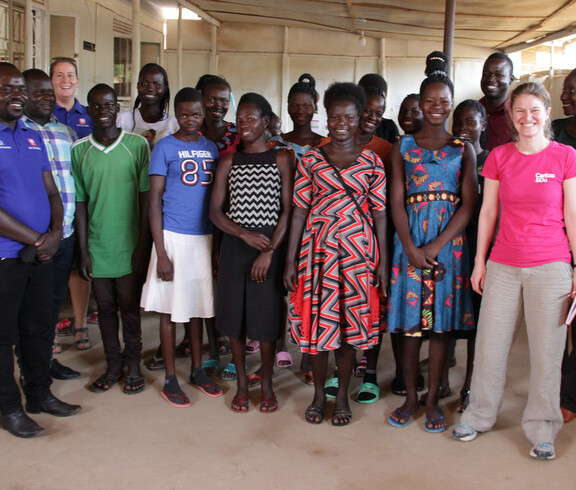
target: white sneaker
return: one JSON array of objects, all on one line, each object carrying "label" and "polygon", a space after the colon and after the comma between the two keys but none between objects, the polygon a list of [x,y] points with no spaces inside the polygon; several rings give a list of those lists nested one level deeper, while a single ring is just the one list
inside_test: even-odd
[{"label": "white sneaker", "polygon": [[553,443],[545,442],[539,442],[534,445],[529,453],[531,457],[538,459],[551,460],[555,458],[555,449]]}]

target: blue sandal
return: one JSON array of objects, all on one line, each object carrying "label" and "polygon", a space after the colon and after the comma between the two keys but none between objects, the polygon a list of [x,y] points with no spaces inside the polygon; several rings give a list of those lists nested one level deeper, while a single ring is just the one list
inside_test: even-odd
[{"label": "blue sandal", "polygon": [[447,426],[445,425],[441,427],[435,427],[433,426],[443,422],[445,423],[445,418],[442,409],[438,409],[440,414],[438,417],[434,418],[426,416],[426,421],[424,425],[425,431],[432,433],[438,433],[442,432],[446,430]]},{"label": "blue sandal", "polygon": [[234,363],[228,363],[224,368],[221,373],[221,379],[225,381],[232,381],[237,380],[238,376]]},{"label": "blue sandal", "polygon": [[203,371],[206,376],[217,376],[218,374],[219,367],[219,363],[217,360],[213,359],[209,359],[209,360],[204,361],[201,366]]}]

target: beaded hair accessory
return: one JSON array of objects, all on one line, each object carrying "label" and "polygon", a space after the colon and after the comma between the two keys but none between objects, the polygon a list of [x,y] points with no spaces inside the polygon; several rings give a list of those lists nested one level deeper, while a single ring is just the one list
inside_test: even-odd
[{"label": "beaded hair accessory", "polygon": [[[439,75],[447,76],[447,73],[445,71],[441,70],[436,70],[429,74],[431,75],[428,76]],[[438,59],[440,59],[439,57]]]}]

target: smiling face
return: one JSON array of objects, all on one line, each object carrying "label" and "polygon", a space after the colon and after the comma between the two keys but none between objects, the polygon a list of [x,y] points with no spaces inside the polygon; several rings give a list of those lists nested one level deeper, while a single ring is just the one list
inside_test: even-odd
[{"label": "smiling face", "polygon": [[254,104],[246,103],[238,106],[236,117],[237,130],[240,137],[245,143],[252,143],[263,137],[264,137],[266,128],[270,121],[268,116],[263,117],[260,108]]},{"label": "smiling face", "polygon": [[89,102],[88,109],[88,113],[93,123],[95,129],[100,130],[105,130],[116,126],[116,117],[119,111],[119,105],[112,91],[103,89],[92,92]]},{"label": "smiling face", "polygon": [[511,111],[512,121],[520,139],[525,138],[531,138],[545,136],[545,127],[551,111],[550,107],[546,108],[544,102],[540,98],[535,95],[529,94],[520,94],[515,99]]},{"label": "smiling face", "polygon": [[510,85],[514,79],[512,74],[510,65],[506,60],[500,59],[488,59],[485,63],[483,68],[481,80],[481,89],[487,99],[506,99]]},{"label": "smiling face", "polygon": [[313,98],[309,94],[298,92],[292,95],[288,103],[288,113],[295,127],[302,127],[310,124],[315,114],[315,106]]},{"label": "smiling face", "polygon": [[230,91],[225,85],[217,84],[210,84],[205,87],[203,92],[206,111],[206,118],[216,122],[223,121],[228,111],[230,103]]},{"label": "smiling face", "polygon": [[474,144],[479,142],[482,131],[484,131],[486,127],[486,123],[482,121],[482,116],[477,110],[472,107],[465,107],[462,109],[457,111],[454,115],[452,131],[453,135],[459,138],[467,140]]},{"label": "smiling face", "polygon": [[28,95],[28,99],[25,105],[25,112],[28,117],[37,122],[48,122],[54,109],[55,103],[55,99],[54,90],[51,82],[48,77],[44,78],[33,77],[28,79],[27,83]]},{"label": "smiling face", "polygon": [[166,92],[167,88],[165,84],[163,75],[157,70],[153,68],[148,68],[140,72],[137,88],[142,105],[155,105],[159,104],[163,96]]},{"label": "smiling face", "polygon": [[430,83],[425,89],[419,104],[423,115],[423,119],[429,124],[434,125],[443,125],[448,118],[452,109],[452,95],[449,87],[442,83]]},{"label": "smiling face", "polygon": [[360,117],[359,127],[363,134],[374,134],[381,122],[385,109],[385,100],[382,96],[374,95],[369,95],[367,98],[367,103]]},{"label": "smiling face", "polygon": [[178,103],[175,109],[175,113],[180,129],[184,135],[193,137],[198,134],[202,126],[204,115],[204,111],[202,103],[197,101],[195,102],[189,101],[187,102],[182,102]]},{"label": "smiling face", "polygon": [[2,67],[0,70],[0,123],[10,126],[14,126],[16,120],[22,116],[24,109],[24,105],[27,99],[27,87],[21,74],[16,68],[8,67]]},{"label": "smiling face", "polygon": [[69,99],[75,96],[79,83],[79,79],[76,73],[76,67],[71,63],[65,62],[61,62],[54,65],[53,71],[52,82],[56,98],[57,101]]},{"label": "smiling face", "polygon": [[417,132],[420,130],[423,117],[422,112],[420,108],[418,99],[412,98],[406,98],[402,103],[399,110],[398,121],[402,130],[403,130],[405,134],[412,134]]},{"label": "smiling face", "polygon": [[560,99],[561,99],[563,111],[566,116],[572,116],[576,115],[576,74],[574,75],[570,74],[564,81]]},{"label": "smiling face", "polygon": [[335,101],[330,106],[327,112],[327,123],[329,135],[333,141],[344,142],[353,139],[358,128],[359,118],[356,106],[353,102],[345,101]]}]

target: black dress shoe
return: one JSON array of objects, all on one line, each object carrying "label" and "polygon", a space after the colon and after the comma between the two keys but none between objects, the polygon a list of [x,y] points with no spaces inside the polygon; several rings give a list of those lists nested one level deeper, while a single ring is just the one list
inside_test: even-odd
[{"label": "black dress shoe", "polygon": [[50,362],[50,369],[49,374],[51,378],[59,380],[68,380],[75,379],[79,377],[81,373],[61,364],[58,360],[52,359]]},{"label": "black dress shoe", "polygon": [[40,400],[34,399],[29,399],[26,404],[26,410],[30,413],[39,413],[44,412],[57,417],[65,417],[73,415],[77,413],[81,410],[81,406],[69,404],[58,399],[51,393],[47,395],[47,396]]},{"label": "black dress shoe", "polygon": [[0,415],[0,425],[6,430],[16,437],[27,438],[35,437],[41,435],[45,430],[26,414],[22,408],[17,411],[7,415]]}]

